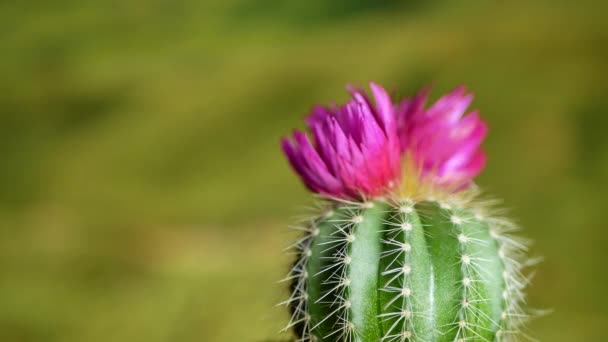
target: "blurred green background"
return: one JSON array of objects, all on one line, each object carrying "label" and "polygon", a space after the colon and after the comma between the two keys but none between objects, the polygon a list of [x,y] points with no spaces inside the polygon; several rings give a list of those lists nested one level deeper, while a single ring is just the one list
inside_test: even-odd
[{"label": "blurred green background", "polygon": [[537,338],[544,341],[605,341],[608,321],[606,191],[608,184],[608,22],[606,1],[302,1],[254,0],[196,1],[28,1],[0,3],[0,341],[258,341],[283,338],[275,333],[286,323],[286,311],[272,306],[286,296],[278,283],[290,261],[280,251],[294,236],[286,227],[310,199],[279,151],[278,138],[298,125],[312,104],[346,100],[345,84],[376,80],[399,94],[409,94],[432,81],[435,96],[462,82],[477,94],[475,103],[492,127],[486,146],[491,159],[478,184],[503,200],[536,243],[533,254],[545,255],[529,297],[533,307],[554,309],[554,313],[531,324]]}]

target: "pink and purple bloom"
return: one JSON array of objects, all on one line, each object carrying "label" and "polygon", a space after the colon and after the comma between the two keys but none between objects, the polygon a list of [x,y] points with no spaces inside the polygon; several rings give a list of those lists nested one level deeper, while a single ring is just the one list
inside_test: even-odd
[{"label": "pink and purple bloom", "polygon": [[400,151],[393,103],[386,91],[378,85],[371,82],[370,86],[374,100],[373,104],[363,91],[349,87],[351,98],[345,105],[328,107],[316,106],[306,121],[312,134],[314,145],[305,133],[295,130],[293,134],[293,141],[285,137],[282,141],[282,147],[291,165],[311,191],[334,197],[347,198],[357,198],[381,195],[398,184],[400,176]]},{"label": "pink and purple bloom", "polygon": [[396,107],[397,122],[401,149],[403,153],[410,153],[423,177],[430,176],[435,184],[457,189],[470,185],[474,177],[478,175],[485,166],[486,157],[480,146],[486,135],[488,130],[486,123],[481,119],[477,110],[464,115],[473,98],[472,94],[468,93],[464,87],[460,86],[443,96],[427,109],[423,109],[428,96],[428,89],[421,90],[414,98],[402,100]]},{"label": "pink and purple bloom", "polygon": [[364,91],[348,87],[352,97],[346,104],[339,106],[315,106],[306,121],[313,138],[312,143],[306,133],[294,129],[293,139],[282,138],[282,147],[291,165],[311,191],[332,197],[357,199],[384,195],[401,182],[401,160],[407,155],[421,173],[404,176],[425,179],[450,191],[457,191],[468,187],[485,166],[486,157],[480,146],[487,133],[487,126],[476,110],[465,115],[473,97],[464,87],[458,87],[438,100],[428,108],[424,109],[430,89],[423,89],[411,99],[404,99],[395,105],[384,89],[375,83],[369,83],[374,100],[370,101]]}]

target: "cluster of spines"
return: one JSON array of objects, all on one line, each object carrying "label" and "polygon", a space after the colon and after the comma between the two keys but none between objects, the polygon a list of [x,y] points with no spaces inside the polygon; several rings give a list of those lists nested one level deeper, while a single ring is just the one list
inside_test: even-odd
[{"label": "cluster of spines", "polygon": [[[495,342],[506,342],[522,340],[537,341],[525,332],[525,325],[531,319],[524,306],[526,298],[525,290],[532,280],[533,274],[526,274],[524,269],[539,262],[541,259],[530,259],[527,253],[531,242],[527,239],[512,235],[520,229],[516,224],[502,216],[502,211],[493,209],[493,202],[477,203],[466,201],[461,201],[454,204],[446,202],[439,202],[440,207],[451,214],[446,218],[452,223],[455,235],[460,245],[460,256],[459,261],[463,277],[461,286],[462,294],[462,300],[457,319],[454,325],[458,330],[455,342],[462,342],[472,339],[488,340],[477,334],[475,330],[485,328],[478,326],[471,326],[469,317],[481,316],[497,327],[494,338]],[[466,219],[457,214],[455,208],[461,208],[466,206],[476,208],[473,217],[475,221],[487,223],[489,230],[489,234],[492,240],[498,247],[498,256],[501,261],[503,269],[502,276],[504,287],[502,294],[503,302],[503,310],[498,321],[493,320],[476,307],[476,303],[480,303],[486,300],[477,296],[472,283],[485,281],[480,276],[484,269],[477,264],[484,261],[468,252],[469,246],[473,244],[484,245],[489,241],[476,239],[466,235],[460,227],[466,227]],[[471,301],[470,297],[479,297]]]},{"label": "cluster of spines", "polygon": [[457,317],[451,328],[457,330],[455,342],[463,342],[468,339],[473,338],[485,340],[478,331],[488,329],[478,324],[472,323],[482,320],[486,320],[496,327],[500,328],[500,324],[483,312],[478,306],[487,300],[476,289],[475,283],[485,282],[483,275],[482,277],[483,268],[478,264],[484,260],[475,255],[470,246],[475,244],[485,246],[488,242],[470,236],[464,229],[468,220],[457,213],[449,203],[440,203],[440,206],[448,216],[443,219],[448,219],[452,226],[452,233],[458,242],[459,254],[457,262],[460,268],[462,279],[459,283],[461,294],[460,300],[456,305],[458,309]]},{"label": "cluster of spines", "polygon": [[[288,325],[281,331],[295,330],[297,337],[296,342],[316,342],[318,328],[328,320],[334,321],[333,331],[322,335],[323,339],[332,337],[336,340],[343,341],[352,341],[355,333],[355,326],[349,318],[350,301],[348,296],[350,281],[347,275],[348,266],[351,261],[348,251],[348,247],[356,238],[354,234],[354,226],[362,222],[361,211],[374,205],[371,201],[362,203],[346,201],[340,201],[341,206],[339,212],[333,211],[334,203],[328,202],[322,202],[318,208],[323,214],[311,220],[303,220],[302,224],[294,227],[296,230],[303,231],[305,235],[286,249],[296,254],[296,260],[287,276],[280,282],[291,282],[291,295],[287,300],[278,304],[288,306],[292,312]],[[319,222],[326,220],[336,228],[330,236],[326,237],[327,241],[320,243],[322,259],[332,261],[317,273],[309,274],[307,268],[312,251],[311,247],[313,240],[320,236]],[[310,305],[307,281],[311,277],[323,276],[326,280],[322,283],[325,287],[324,292],[313,304],[321,304],[331,308],[330,314],[320,320],[315,320],[310,316],[308,309]]]},{"label": "cluster of spines", "polygon": [[382,241],[387,248],[381,253],[381,258],[386,259],[386,265],[381,274],[384,279],[382,291],[393,297],[383,306],[384,313],[380,314],[381,321],[388,323],[388,328],[381,341],[412,341],[417,337],[414,325],[414,315],[421,315],[425,313],[415,312],[413,302],[413,296],[411,282],[413,248],[411,242],[413,231],[412,217],[415,203],[412,199],[404,199],[396,203],[392,203],[392,209],[389,214],[390,219],[384,223],[387,228],[383,232],[385,237]]},{"label": "cluster of spines", "polygon": [[[341,201],[339,215],[330,209],[335,203],[323,206],[323,215],[297,228],[305,231],[304,237],[291,246],[299,256],[285,280],[292,283],[290,298],[282,303],[290,307],[292,314],[289,322],[284,331],[292,329],[297,330],[298,342],[317,342],[317,328],[329,319],[334,321],[331,332],[321,335],[322,339],[330,338],[341,341],[353,341],[356,334],[356,328],[349,316],[350,302],[348,297],[350,282],[347,272],[351,259],[348,254],[349,244],[355,240],[354,227],[363,221],[362,211],[373,206],[373,202],[351,202]],[[504,307],[500,322],[494,322],[475,306],[487,299],[475,295],[472,283],[482,281],[478,275],[484,270],[477,265],[478,258],[467,251],[470,244],[484,244],[488,242],[466,236],[459,227],[465,222],[463,218],[454,213],[445,218],[454,226],[454,235],[460,245],[460,264],[463,277],[461,282],[462,300],[455,305],[461,306],[451,327],[439,327],[438,334],[443,334],[453,329],[458,329],[454,342],[464,342],[470,339],[488,340],[474,332],[480,327],[471,325],[469,317],[482,315],[498,327],[494,341],[515,341],[520,337],[535,340],[522,331],[528,317],[522,305],[525,301],[524,290],[532,278],[522,271],[534,262],[527,259],[528,241],[511,235],[518,227],[506,219],[494,217],[483,203],[474,203],[480,205],[473,218],[489,224],[491,237],[499,247],[499,255],[504,267],[503,277],[505,289],[503,293]],[[380,319],[391,323],[381,341],[426,341],[417,335],[414,324],[414,315],[424,317],[425,312],[415,312],[414,307],[415,296],[409,283],[411,272],[412,245],[408,242],[412,233],[411,215],[414,211],[415,200],[403,199],[392,204],[391,214],[399,218],[386,223],[384,244],[391,247],[384,251],[382,257],[394,257],[381,274],[388,277],[381,291],[395,295],[384,307]],[[324,244],[323,258],[333,261],[319,272],[311,275],[306,270],[313,240],[319,235],[318,222],[329,219],[336,229]],[[322,276],[326,279],[323,283],[327,288],[317,302],[332,308],[329,315],[316,322],[308,313],[309,302],[307,290],[307,281],[310,276]],[[448,214],[452,208],[476,207],[468,198],[462,197],[453,203],[438,201],[440,206]],[[435,198],[429,197],[423,201],[436,202]]]},{"label": "cluster of spines", "polygon": [[289,272],[286,277],[279,281],[279,283],[289,283],[290,295],[288,299],[276,305],[285,306],[289,308],[291,314],[288,324],[280,331],[284,333],[293,330],[298,337],[297,342],[316,342],[316,338],[312,332],[311,317],[309,313],[309,309],[308,280],[310,276],[308,272],[308,263],[312,253],[311,247],[314,240],[320,235],[319,222],[333,215],[333,212],[325,201],[320,201],[311,209],[312,215],[303,216],[296,225],[290,226],[301,235],[298,239],[283,250],[291,255],[295,261],[292,265]]},{"label": "cluster of spines", "polygon": [[279,282],[283,283],[288,282],[290,285],[290,295],[288,299],[278,304],[281,306],[287,306],[291,312],[291,315],[287,326],[280,331],[285,332],[293,329],[297,335],[302,337],[297,341],[307,342],[312,340],[310,321],[310,316],[308,312],[308,303],[307,282],[309,275],[307,271],[307,264],[310,257],[310,247],[314,237],[318,235],[318,230],[315,231],[315,225],[300,227],[295,227],[296,229],[305,231],[304,236],[285,249],[296,254],[295,260],[296,260],[287,276]]},{"label": "cluster of spines", "polygon": [[339,341],[352,341],[355,333],[355,327],[350,317],[350,309],[352,304],[349,298],[349,294],[351,282],[347,274],[352,260],[348,252],[349,246],[357,239],[353,228],[363,221],[362,210],[372,204],[371,202],[359,203],[345,202],[345,206],[338,212],[331,211],[333,216],[329,218],[329,222],[334,224],[335,229],[325,242],[320,243],[322,258],[332,262],[323,267],[315,276],[324,275],[327,279],[321,283],[325,286],[322,294],[314,303],[325,305],[330,308],[330,313],[315,322],[312,327],[313,331],[327,321],[334,321],[333,331],[321,333],[323,339],[333,338]]},{"label": "cluster of spines", "polygon": [[508,219],[500,218],[496,212],[494,215],[485,216],[477,214],[479,218],[487,221],[490,227],[490,236],[499,245],[498,254],[504,266],[503,276],[504,284],[503,298],[505,303],[504,310],[501,315],[500,329],[496,332],[496,342],[506,342],[515,341],[521,337],[531,341],[537,341],[526,332],[526,324],[531,317],[524,307],[526,300],[525,290],[532,280],[534,273],[526,273],[525,269],[538,263],[542,259],[538,258],[530,259],[528,255],[528,250],[531,242],[527,239],[512,235],[520,228]]}]

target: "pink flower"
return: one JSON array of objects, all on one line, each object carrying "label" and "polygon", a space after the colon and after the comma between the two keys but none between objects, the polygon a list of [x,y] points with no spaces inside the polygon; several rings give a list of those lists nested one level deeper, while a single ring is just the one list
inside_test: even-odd
[{"label": "pink flower", "polygon": [[432,176],[434,183],[456,189],[470,185],[473,179],[484,168],[486,160],[485,153],[479,148],[486,135],[488,129],[485,122],[481,120],[477,111],[471,112],[463,116],[473,98],[472,94],[466,92],[465,88],[461,86],[446,94],[425,110],[424,105],[428,96],[429,89],[423,89],[412,99],[404,99],[397,106],[396,111],[399,136],[402,153],[410,153],[422,173],[422,176]]},{"label": "pink flower", "polygon": [[359,198],[363,196],[376,196],[384,193],[399,181],[400,173],[400,152],[393,103],[384,89],[377,84],[369,83],[376,105],[371,102],[363,91],[357,89],[349,88],[352,97],[345,105],[328,107],[316,106],[306,120],[313,137],[314,145],[305,133],[295,130],[293,134],[293,141],[287,138],[282,139],[282,147],[291,165],[311,191],[335,197],[346,198]]}]

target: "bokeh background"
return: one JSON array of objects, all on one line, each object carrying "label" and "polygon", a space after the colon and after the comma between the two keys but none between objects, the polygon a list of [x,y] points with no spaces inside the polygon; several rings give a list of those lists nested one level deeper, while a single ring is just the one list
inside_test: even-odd
[{"label": "bokeh background", "polygon": [[5,342],[60,341],[259,341],[284,338],[276,333],[288,318],[283,309],[272,307],[286,295],[279,280],[290,262],[280,251],[294,236],[286,227],[310,199],[279,151],[278,138],[298,125],[312,104],[346,100],[345,83],[381,82],[397,94],[411,94],[420,86],[433,83],[435,96],[463,83],[476,93],[475,103],[492,128],[485,146],[491,159],[478,184],[503,200],[536,243],[532,253],[546,256],[530,292],[531,306],[554,309],[554,313],[533,322],[532,329],[541,341],[604,341],[608,324],[606,191],[608,187],[608,19],[608,1],[390,1],[337,0],[109,1],[30,0],[0,2],[0,340]]}]

